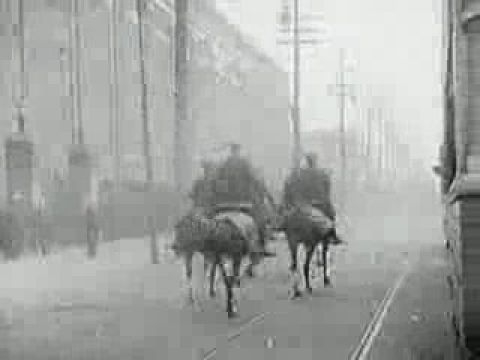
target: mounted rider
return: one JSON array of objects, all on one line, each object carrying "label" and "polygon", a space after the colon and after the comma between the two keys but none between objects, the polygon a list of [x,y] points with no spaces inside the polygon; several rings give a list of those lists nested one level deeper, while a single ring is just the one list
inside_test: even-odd
[{"label": "mounted rider", "polygon": [[[331,200],[331,181],[329,173],[324,169],[317,167],[317,155],[313,153],[309,153],[305,155],[306,167],[301,168],[293,172],[286,182],[284,190],[284,203],[287,207],[298,206],[305,210],[315,221],[326,223],[328,220],[334,224],[336,219],[336,212]],[[329,219],[326,221],[322,219],[325,215]],[[342,241],[337,238],[338,242]]]},{"label": "mounted rider", "polygon": [[336,213],[331,200],[331,181],[327,170],[317,167],[317,155],[313,153],[309,153],[305,155],[306,167],[301,168],[290,176],[285,186],[284,196],[284,200],[287,205],[302,204],[309,204],[319,209],[333,221],[335,221]]},{"label": "mounted rider", "polygon": [[248,160],[241,155],[241,145],[234,143],[230,145],[230,154],[223,164],[216,170],[214,194],[216,208],[219,210],[240,210],[253,217],[260,231],[259,241],[252,243],[252,252],[260,253],[266,256],[273,256],[273,254],[265,250],[266,246],[266,232],[269,219],[268,205],[273,206],[273,198],[267,189],[262,179],[258,176]]}]

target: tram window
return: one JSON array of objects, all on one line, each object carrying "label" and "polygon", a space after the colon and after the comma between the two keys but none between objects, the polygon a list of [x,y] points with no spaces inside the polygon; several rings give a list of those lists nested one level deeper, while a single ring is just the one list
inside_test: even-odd
[{"label": "tram window", "polygon": [[469,34],[474,33],[480,33],[480,16],[478,16],[472,19],[473,20],[468,21],[465,27],[465,32]]}]

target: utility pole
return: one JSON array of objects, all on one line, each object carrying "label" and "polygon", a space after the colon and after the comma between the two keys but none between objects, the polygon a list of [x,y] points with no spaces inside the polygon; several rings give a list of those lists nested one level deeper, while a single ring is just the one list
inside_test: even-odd
[{"label": "utility pole", "polygon": [[372,108],[370,106],[367,110],[367,121],[366,126],[367,128],[366,133],[367,131],[366,151],[366,155],[368,163],[369,169],[370,171],[371,167],[370,167],[372,156],[372,137],[374,112]]},{"label": "utility pole", "polygon": [[340,155],[341,173],[342,195],[342,205],[345,206],[346,194],[345,195],[346,187],[346,133],[345,100],[346,93],[345,84],[345,52],[343,48],[340,51],[339,76],[340,93],[339,96],[339,118],[340,122],[339,126],[340,144]]},{"label": "utility pole", "polygon": [[341,199],[341,206],[344,211],[346,200],[347,167],[346,138],[346,97],[354,98],[352,91],[353,85],[346,83],[345,49],[340,49],[339,64],[339,70],[337,84],[335,84],[335,94],[339,100],[339,147],[341,187],[340,193],[342,194]]},{"label": "utility pole", "polygon": [[384,146],[384,126],[383,112],[381,107],[378,107],[377,110],[378,117],[377,117],[378,139],[378,156],[377,160],[378,162],[377,166],[378,170],[378,178],[381,182],[383,179],[383,168]]},{"label": "utility pole", "polygon": [[294,169],[296,170],[300,168],[302,148],[301,150],[300,123],[300,106],[299,102],[300,96],[300,47],[299,24],[299,0],[294,0],[293,13],[293,73],[293,97],[292,116],[294,140],[293,161]]},{"label": "utility pole", "polygon": [[80,15],[79,0],[74,0],[74,20],[75,54],[75,70],[76,92],[76,115],[78,135],[77,142],[78,140],[78,145],[84,145],[83,113],[82,108],[82,102],[83,98],[82,89],[82,47],[83,43],[82,40],[82,36],[80,26]]},{"label": "utility pole", "polygon": [[24,6],[24,0],[18,0],[18,4],[17,13],[18,16],[17,21],[18,26],[17,31],[17,41],[19,61],[19,92],[18,97],[16,100],[16,106],[17,112],[16,117],[17,123],[16,130],[20,133],[25,134],[25,110],[27,91],[27,84],[25,60],[25,28],[24,13],[25,15]]},{"label": "utility pole", "polygon": [[68,49],[63,47],[59,48],[59,68],[61,80],[61,100],[60,104],[61,110],[61,119],[64,121],[69,118],[68,112],[69,108],[68,101],[69,98],[68,93],[69,89],[67,79],[67,71]]},{"label": "utility pole", "polygon": [[190,0],[175,0],[175,67],[175,137],[174,176],[178,191],[182,197],[186,194],[190,185],[190,180],[193,164],[191,149],[193,140],[193,124],[190,120],[189,105],[189,68],[188,64],[189,44],[189,37],[188,20],[190,12],[189,9]]},{"label": "utility pole", "polygon": [[158,245],[156,239],[156,233],[154,211],[155,202],[153,192],[153,166],[151,153],[148,108],[148,91],[146,75],[145,58],[144,26],[143,17],[143,12],[146,6],[145,0],[136,0],[136,9],[138,24],[138,33],[139,49],[140,67],[141,89],[141,105],[143,141],[143,151],[146,177],[145,202],[147,206],[147,226],[150,237],[151,260],[153,264],[159,264],[158,253]]},{"label": "utility pole", "polygon": [[70,120],[72,125],[71,134],[72,138],[71,142],[73,146],[77,141],[76,126],[77,122],[76,118],[75,93],[75,70],[74,49],[74,45],[75,41],[74,36],[74,21],[73,0],[68,0],[68,12],[69,10],[68,19],[67,29],[68,39],[68,44],[67,48],[68,54],[68,72],[69,76],[68,83],[69,107],[70,111]]},{"label": "utility pole", "polygon": [[119,11],[119,5],[117,0],[111,0],[111,6],[109,14],[109,45],[110,85],[110,98],[109,137],[109,144],[110,156],[113,162],[114,178],[114,183],[117,188],[120,181],[120,158],[119,123],[120,111],[119,76],[119,48],[118,33]]},{"label": "utility pole", "polygon": [[[302,157],[301,130],[300,92],[301,90],[301,46],[316,46],[326,41],[318,38],[318,36],[322,31],[313,27],[300,27],[300,0],[293,0],[293,17],[290,15],[289,0],[284,0],[282,12],[280,17],[281,29],[281,33],[289,35],[287,39],[280,39],[277,43],[284,45],[288,45],[289,53],[289,60],[291,51],[293,48],[293,69],[291,69],[293,77],[291,115],[293,134],[293,150],[292,157],[294,171],[299,169]],[[300,35],[305,33],[305,38]],[[293,32],[293,39],[291,36]]]}]

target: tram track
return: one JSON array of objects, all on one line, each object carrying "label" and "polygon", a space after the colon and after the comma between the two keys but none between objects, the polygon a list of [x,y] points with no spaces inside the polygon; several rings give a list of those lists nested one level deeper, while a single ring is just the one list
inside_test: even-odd
[{"label": "tram track", "polygon": [[[226,342],[225,346],[237,339],[242,335],[244,331],[250,329],[255,325],[259,323],[264,321],[268,313],[264,312],[256,315],[252,317],[247,321],[245,322],[236,330],[227,335]],[[214,359],[218,352],[218,346],[211,349],[204,353],[202,359],[205,360],[209,360]]]},{"label": "tram track", "polygon": [[[362,337],[357,345],[353,350],[348,358],[350,360],[363,360],[367,359],[369,353],[381,329],[387,314],[395,299],[397,293],[402,287],[412,270],[410,265],[405,265],[405,267],[397,277],[396,280],[386,292],[382,300],[376,309],[374,314],[362,333]],[[265,320],[267,313],[263,312],[252,317],[241,325],[238,329],[227,335],[225,345],[227,346],[242,336],[248,330]],[[204,353],[202,359],[207,360],[215,359],[219,351],[218,346],[216,346]]]},{"label": "tram track", "polygon": [[396,280],[393,284],[387,291],[384,297],[378,306],[373,316],[363,332],[361,339],[348,358],[350,360],[365,360],[367,357],[372,347],[377,336],[381,329],[386,316],[395,299],[396,295],[403,285],[408,276],[412,270],[411,266],[407,263],[402,271],[398,276]]},{"label": "tram track", "polygon": [[[364,328],[359,341],[350,353],[348,360],[363,360],[367,359],[370,351],[382,327],[387,314],[393,303],[397,294],[404,284],[409,275],[412,271],[412,259],[405,258],[399,274],[394,278],[394,282],[386,291],[383,298],[374,310],[375,311],[369,322]],[[239,328],[232,332],[223,336],[221,344],[214,347],[207,351],[203,352],[199,359],[208,360],[222,358],[222,351],[226,351],[230,347],[250,330],[260,323],[264,322],[267,315],[266,311],[253,316],[242,324]],[[320,283],[323,278],[322,276],[318,276],[312,279],[312,284]],[[250,283],[247,288],[254,287]]]}]

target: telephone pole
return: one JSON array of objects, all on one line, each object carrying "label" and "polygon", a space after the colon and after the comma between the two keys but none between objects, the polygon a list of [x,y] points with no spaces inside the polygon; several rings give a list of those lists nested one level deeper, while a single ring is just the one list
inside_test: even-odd
[{"label": "telephone pole", "polygon": [[16,102],[16,111],[17,109],[16,120],[17,124],[16,129],[19,133],[25,134],[25,111],[27,92],[27,81],[25,61],[25,23],[24,18],[25,14],[24,5],[24,0],[18,0],[17,16],[18,14],[17,23],[17,40],[19,63],[18,62],[19,68],[19,84]]},{"label": "telephone pole", "polygon": [[374,112],[373,110],[370,106],[367,110],[367,116],[366,129],[367,135],[366,133],[367,138],[366,143],[366,154],[369,173],[370,174],[371,167],[372,149],[372,136],[373,124]]},{"label": "telephone pole", "polygon": [[193,128],[194,124],[192,123],[189,108],[189,68],[188,64],[189,44],[188,36],[189,28],[188,24],[190,0],[175,0],[175,34],[174,38],[175,44],[175,113],[174,178],[180,195],[184,196],[188,190],[191,179],[193,164],[193,158],[191,149],[194,138],[193,133]]},{"label": "telephone pole", "polygon": [[119,7],[118,0],[111,0],[111,6],[109,14],[109,45],[110,85],[110,100],[109,135],[109,146],[110,156],[113,162],[114,180],[115,187],[118,187],[120,180],[120,113],[121,115],[120,106],[119,73],[119,41],[118,37]]},{"label": "telephone pole", "polygon": [[347,184],[347,161],[346,138],[346,101],[348,96],[352,100],[354,99],[353,90],[353,85],[346,82],[345,50],[340,48],[339,65],[339,70],[337,78],[337,84],[334,85],[335,93],[339,100],[339,140],[340,174],[341,189],[340,192],[342,194],[341,199],[341,208],[345,208]]},{"label": "telephone pole", "polygon": [[143,14],[146,4],[145,0],[136,0],[136,8],[138,27],[139,55],[140,63],[141,95],[142,133],[143,131],[143,151],[146,177],[145,202],[147,206],[147,227],[150,237],[151,260],[153,264],[159,264],[158,251],[158,247],[156,239],[156,233],[154,213],[155,202],[153,192],[153,166],[151,153],[148,108],[148,91],[146,75],[145,56],[144,29]]},{"label": "telephone pole", "polygon": [[68,89],[69,89],[68,85],[67,74],[68,49],[62,46],[59,50],[59,68],[61,80],[61,94],[60,101],[61,113],[61,117],[62,121],[66,121],[69,117],[68,111],[69,109],[69,104],[67,100],[69,100]]},{"label": "telephone pole", "polygon": [[301,150],[300,124],[300,106],[299,102],[300,96],[300,47],[299,24],[299,0],[294,0],[293,13],[293,69],[293,95],[292,118],[293,125],[294,145],[293,161],[294,169],[300,169],[302,148]]},{"label": "telephone pole", "polygon": [[377,157],[378,165],[377,163],[378,171],[378,177],[381,182],[384,174],[383,169],[384,146],[384,121],[382,108],[379,107],[377,110],[378,115],[377,119],[378,133],[378,159]]},{"label": "telephone pole", "polygon": [[70,111],[70,119],[72,128],[71,131],[71,144],[73,145],[77,143],[76,125],[77,121],[76,120],[75,92],[75,71],[74,48],[74,21],[73,0],[68,0],[68,19],[66,27],[67,27],[68,43],[67,47],[68,65],[68,99],[69,97],[68,107]]},{"label": "telephone pole", "polygon": [[[291,117],[293,132],[293,150],[292,157],[294,169],[299,169],[302,157],[301,132],[301,119],[300,102],[301,80],[301,52],[302,46],[313,46],[322,44],[326,41],[317,37],[323,30],[311,26],[301,27],[300,20],[300,0],[293,0],[293,7],[291,15],[289,4],[291,0],[285,0],[280,18],[281,28],[281,33],[289,38],[283,38],[277,41],[277,43],[288,46],[289,52],[289,59],[293,47],[293,62],[292,77],[293,89],[291,109]],[[316,19],[314,15],[311,19]]]},{"label": "telephone pole", "polygon": [[83,113],[82,108],[82,102],[83,98],[82,89],[82,64],[82,46],[83,44],[81,31],[80,26],[80,15],[79,0],[73,0],[74,4],[73,8],[74,22],[75,64],[76,99],[76,105],[77,135],[77,139],[78,145],[84,145]]},{"label": "telephone pole", "polygon": [[340,151],[341,173],[342,193],[343,205],[345,205],[346,177],[346,137],[346,133],[345,100],[346,92],[345,85],[345,52],[343,48],[340,51],[339,76],[340,93],[339,96],[339,118],[340,122],[339,126],[340,140]]}]

